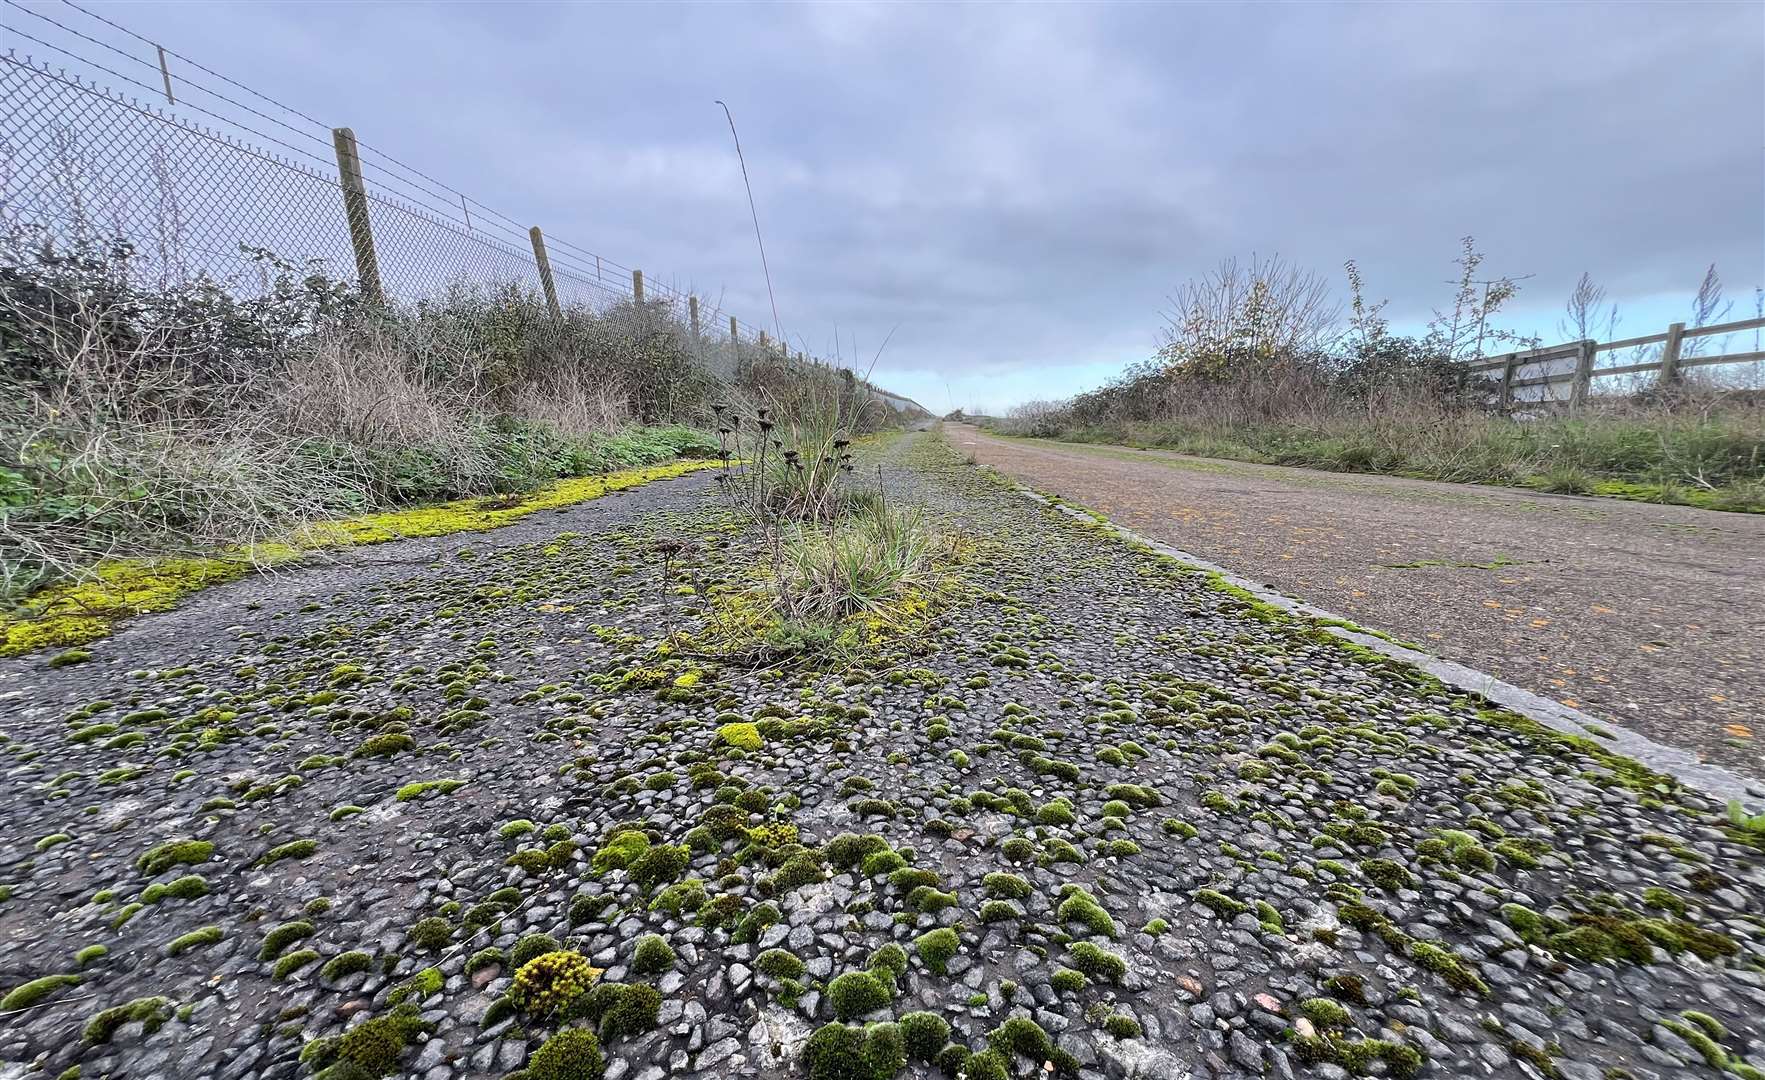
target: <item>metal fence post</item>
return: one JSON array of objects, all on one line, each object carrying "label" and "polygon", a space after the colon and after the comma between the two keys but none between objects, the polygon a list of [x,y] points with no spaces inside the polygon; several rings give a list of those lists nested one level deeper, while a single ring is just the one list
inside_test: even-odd
[{"label": "metal fence post", "polygon": [[356,261],[359,283],[364,292],[376,301],[384,301],[384,296],[368,212],[368,203],[356,139],[350,128],[342,127],[333,130],[334,144],[346,214]]},{"label": "metal fence post", "polygon": [[1588,395],[1597,343],[1590,339],[1584,339],[1576,343],[1576,366],[1571,384],[1570,405],[1571,409],[1578,408],[1584,404]]},{"label": "metal fence post", "polygon": [[1669,326],[1661,358],[1659,373],[1659,383],[1663,386],[1673,385],[1679,379],[1679,366],[1683,334],[1686,325],[1682,322],[1675,322]]},{"label": "metal fence post", "polygon": [[530,228],[530,237],[544,293],[554,321],[561,321],[561,309],[557,296],[553,274],[541,229],[537,225]]},{"label": "metal fence post", "polygon": [[641,306],[644,302],[644,290],[643,275],[641,270],[633,270],[632,275],[634,304]]}]

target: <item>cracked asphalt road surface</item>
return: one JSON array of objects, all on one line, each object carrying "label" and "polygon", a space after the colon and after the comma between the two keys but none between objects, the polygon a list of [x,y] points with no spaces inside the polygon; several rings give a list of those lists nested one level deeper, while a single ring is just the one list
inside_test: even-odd
[{"label": "cracked asphalt road surface", "polygon": [[1393,636],[1754,777],[1765,777],[1765,646],[1765,516],[1394,477],[1336,473],[1193,457],[1165,451],[994,437],[968,425],[946,425],[951,442],[979,463],[1108,516],[1121,524]]}]

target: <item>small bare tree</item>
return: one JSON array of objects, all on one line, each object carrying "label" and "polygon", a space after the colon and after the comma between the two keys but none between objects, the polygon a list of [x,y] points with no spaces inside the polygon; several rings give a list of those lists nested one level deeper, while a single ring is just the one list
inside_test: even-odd
[{"label": "small bare tree", "polygon": [[[1689,326],[1702,327],[1723,321],[1732,311],[1733,301],[1724,299],[1722,282],[1713,262],[1701,280],[1693,302],[1693,311]],[[1711,336],[1685,338],[1681,353],[1686,356],[1700,355],[1712,340]]]},{"label": "small bare tree", "polygon": [[1578,340],[1603,338],[1609,340],[1616,338],[1615,329],[1620,320],[1616,302],[1608,302],[1606,290],[1594,282],[1589,272],[1584,271],[1580,276],[1566,303],[1564,317],[1559,320],[1558,329],[1565,339]]},{"label": "small bare tree", "polygon": [[1476,249],[1474,236],[1467,235],[1461,239],[1461,253],[1454,263],[1460,270],[1451,313],[1436,310],[1429,325],[1425,341],[1441,355],[1453,360],[1472,360],[1482,358],[1486,342],[1505,342],[1531,347],[1537,340],[1489,325],[1494,315],[1518,293],[1521,279],[1505,276],[1489,279],[1478,279],[1476,273],[1485,256]]},{"label": "small bare tree", "polygon": [[1337,338],[1340,307],[1331,300],[1327,282],[1320,276],[1285,263],[1278,255],[1265,261],[1254,256],[1246,267],[1229,258],[1208,275],[1183,283],[1171,294],[1160,335],[1159,358],[1169,370],[1219,378],[1243,367],[1259,367],[1324,350]]}]

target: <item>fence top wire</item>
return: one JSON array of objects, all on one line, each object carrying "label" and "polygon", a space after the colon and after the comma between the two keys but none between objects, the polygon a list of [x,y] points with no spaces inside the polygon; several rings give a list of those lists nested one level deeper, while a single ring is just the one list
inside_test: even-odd
[{"label": "fence top wire", "polygon": [[264,161],[276,164],[333,185],[338,182],[328,172],[315,169],[305,163],[267,151],[219,130],[209,128],[123,94],[29,55],[21,56],[13,49],[0,55],[0,60],[33,74],[54,80],[73,90],[122,106],[148,119],[176,127],[186,132],[242,152]]},{"label": "fence top wire", "polygon": [[[308,142],[332,150],[332,126],[294,106],[254,88],[72,0],[61,0],[55,16],[16,0],[2,0],[6,5],[86,45],[158,74],[162,68],[157,53],[176,59],[187,70],[166,69],[177,93],[175,107],[197,113],[221,127],[210,129],[61,69],[58,73],[48,62],[10,52],[4,58],[27,70],[54,78],[163,122],[335,185],[333,156],[305,148]],[[375,145],[356,138],[370,199],[385,209],[415,218],[456,238],[481,243],[502,257],[532,262],[527,226]],[[631,297],[633,268],[566,239],[546,235],[555,269],[580,284],[614,296]],[[146,94],[148,102],[165,96],[164,90],[92,57],[70,42],[60,44],[10,25],[0,26],[16,36]],[[155,50],[152,60],[111,44],[76,26],[77,15]],[[689,295],[671,283],[646,276],[645,298],[679,303]],[[223,113],[190,100],[184,91],[196,91],[259,123]],[[752,341],[763,336],[753,326],[737,321],[738,337]],[[189,72],[196,71],[236,93],[218,88]],[[299,143],[266,132],[265,126],[283,132]],[[281,148],[289,157],[261,149],[262,144]],[[244,133],[249,139],[227,133],[229,128]],[[261,108],[240,98],[249,98],[268,108]]]}]

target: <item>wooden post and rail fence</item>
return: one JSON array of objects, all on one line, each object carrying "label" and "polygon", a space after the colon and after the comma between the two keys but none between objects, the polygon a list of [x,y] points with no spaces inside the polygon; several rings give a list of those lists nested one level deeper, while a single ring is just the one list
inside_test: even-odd
[{"label": "wooden post and rail fence", "polygon": [[[1589,339],[1480,359],[1464,365],[1468,374],[1484,374],[1499,386],[1497,404],[1505,410],[1516,406],[1566,404],[1572,409],[1585,404],[1595,379],[1657,372],[1657,384],[1666,388],[1680,381],[1686,368],[1765,361],[1765,350],[1707,355],[1685,355],[1688,340],[1765,328],[1765,318],[1754,318],[1696,327],[1674,322],[1665,332],[1601,343]],[[1654,360],[1604,367],[1597,366],[1597,354],[1658,344],[1663,348]]]}]

